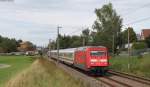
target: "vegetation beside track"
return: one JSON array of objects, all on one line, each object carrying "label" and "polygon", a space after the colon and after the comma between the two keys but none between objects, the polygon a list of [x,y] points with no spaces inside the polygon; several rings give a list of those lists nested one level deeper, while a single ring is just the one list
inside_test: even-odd
[{"label": "vegetation beside track", "polygon": [[110,59],[111,66],[110,67],[111,69],[123,72],[125,72],[136,75],[148,77],[150,78],[150,68],[149,70],[150,66],[150,54],[147,54],[142,57],[138,57],[134,56],[135,57],[131,56],[132,57],[125,56],[127,57],[123,56],[117,56]]},{"label": "vegetation beside track", "polygon": [[31,57],[27,56],[0,56],[0,64],[6,64],[10,65],[10,67],[4,68],[0,68],[0,87],[4,87],[4,85],[9,79],[13,77],[18,73],[24,69],[30,66],[33,61],[33,59]]},{"label": "vegetation beside track", "polygon": [[6,85],[6,87],[84,87],[83,84],[83,82],[79,80],[77,80],[73,78],[68,74],[59,68],[57,67],[56,66],[53,62],[48,61],[45,59],[38,59],[30,66],[32,67],[30,67],[19,74],[15,77],[10,80]]}]

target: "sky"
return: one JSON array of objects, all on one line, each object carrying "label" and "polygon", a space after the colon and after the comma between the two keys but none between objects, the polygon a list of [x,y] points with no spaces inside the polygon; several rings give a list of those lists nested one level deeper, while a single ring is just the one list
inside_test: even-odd
[{"label": "sky", "polygon": [[87,27],[91,27],[94,22],[96,18],[96,16],[94,12],[95,8],[100,8],[105,4],[106,4],[110,2],[112,3],[114,8],[118,14],[119,15],[123,18],[123,25],[126,25],[122,28],[125,28],[129,26],[133,27],[136,33],[140,33],[142,29],[145,29],[150,28],[150,0],[0,0],[0,35],[11,38],[21,39],[25,41],[30,41],[37,45],[38,46],[46,46],[48,43],[49,39],[55,40],[57,36],[57,25],[61,26],[60,30],[60,34],[73,35],[80,35],[82,30]]}]

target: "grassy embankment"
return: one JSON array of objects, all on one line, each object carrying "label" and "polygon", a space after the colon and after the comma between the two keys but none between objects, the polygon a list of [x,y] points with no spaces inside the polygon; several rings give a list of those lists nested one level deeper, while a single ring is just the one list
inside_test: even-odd
[{"label": "grassy embankment", "polygon": [[30,57],[24,56],[0,56],[0,64],[7,64],[11,66],[6,68],[1,68],[0,71],[0,87],[4,87],[4,85],[10,78],[14,76],[21,71],[31,65],[32,61],[33,61]]},{"label": "grassy embankment", "polygon": [[142,58],[136,57],[125,57],[119,56],[111,58],[110,62],[111,64],[110,68],[114,69],[115,70],[121,71],[133,74],[138,74],[136,75],[148,77],[150,78],[150,54],[146,54],[148,55],[144,55]]},{"label": "grassy embankment", "polygon": [[70,75],[59,68],[57,67],[56,66],[53,62],[48,61],[45,59],[38,59],[31,65],[32,66],[28,68],[19,74],[15,77],[10,80],[6,85],[6,87],[84,87],[83,84],[83,82],[79,80],[72,78]]}]

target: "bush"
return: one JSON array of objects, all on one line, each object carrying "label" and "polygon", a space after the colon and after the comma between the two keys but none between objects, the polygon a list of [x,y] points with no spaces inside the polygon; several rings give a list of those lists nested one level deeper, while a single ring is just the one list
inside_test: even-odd
[{"label": "bush", "polygon": [[150,48],[150,36],[148,37],[147,37],[145,41],[148,47]]},{"label": "bush", "polygon": [[139,50],[147,48],[147,46],[145,42],[135,42],[134,44],[133,42],[132,48],[135,50]]},{"label": "bush", "polygon": [[[133,74],[140,76],[144,76],[150,78],[150,68],[149,70],[150,64],[150,54],[145,54],[147,55],[143,55],[143,58],[138,58],[138,56],[129,56],[131,57],[123,56],[116,56],[115,58],[111,58],[110,61],[111,66],[110,67],[111,69],[119,71],[128,73]],[[130,69],[128,68],[128,64],[130,64]]]}]

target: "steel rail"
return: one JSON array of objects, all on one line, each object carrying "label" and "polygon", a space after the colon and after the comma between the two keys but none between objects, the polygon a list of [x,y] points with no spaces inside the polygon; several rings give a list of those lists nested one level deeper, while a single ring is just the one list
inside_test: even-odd
[{"label": "steel rail", "polygon": [[115,75],[126,78],[133,80],[137,82],[145,84],[150,85],[150,80],[145,78],[132,75],[129,74],[116,71],[113,71],[111,70],[107,72],[110,72],[108,73]]},{"label": "steel rail", "polygon": [[[96,78],[92,77],[96,80],[101,82],[106,85],[108,85],[105,87],[109,86],[110,87],[115,87],[117,86],[111,83],[111,82],[121,85],[125,87],[133,87],[127,84],[113,79],[108,77],[100,77]],[[89,77],[90,77],[92,76],[87,75],[89,74],[87,73],[86,72],[82,70],[67,63],[64,63],[64,61],[60,60],[60,63],[72,68],[79,72],[84,74]],[[108,80],[109,81],[106,81],[100,78],[104,78]]]}]

